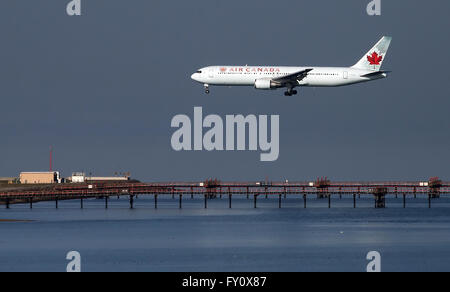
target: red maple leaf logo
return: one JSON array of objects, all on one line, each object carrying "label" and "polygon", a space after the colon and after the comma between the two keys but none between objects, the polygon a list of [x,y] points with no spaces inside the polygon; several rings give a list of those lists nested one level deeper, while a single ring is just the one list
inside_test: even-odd
[{"label": "red maple leaf logo", "polygon": [[224,68],[220,68],[221,73],[222,72],[226,72],[227,70],[227,69],[223,67]]},{"label": "red maple leaf logo", "polygon": [[383,59],[383,57],[382,55],[378,55],[378,53],[374,52],[372,54],[367,56],[367,58],[370,63],[370,65],[380,65],[380,63]]}]

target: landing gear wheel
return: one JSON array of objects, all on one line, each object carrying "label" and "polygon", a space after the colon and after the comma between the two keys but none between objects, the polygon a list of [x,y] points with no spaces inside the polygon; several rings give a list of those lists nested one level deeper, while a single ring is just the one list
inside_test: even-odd
[{"label": "landing gear wheel", "polygon": [[210,94],[209,86],[205,84],[204,88],[205,86],[205,92],[206,94]]},{"label": "landing gear wheel", "polygon": [[285,92],[285,96],[289,96],[296,95],[297,93],[297,91],[295,90],[289,89]]}]

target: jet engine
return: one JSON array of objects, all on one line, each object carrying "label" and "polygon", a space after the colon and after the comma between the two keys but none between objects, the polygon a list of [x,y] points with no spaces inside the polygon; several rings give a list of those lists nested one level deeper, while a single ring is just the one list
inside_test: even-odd
[{"label": "jet engine", "polygon": [[257,89],[267,90],[274,89],[279,87],[279,84],[269,79],[259,79],[255,81],[255,83],[254,87]]}]

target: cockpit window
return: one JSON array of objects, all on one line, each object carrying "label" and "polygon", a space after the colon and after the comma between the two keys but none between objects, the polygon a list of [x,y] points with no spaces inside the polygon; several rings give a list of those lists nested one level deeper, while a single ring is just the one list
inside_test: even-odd
[{"label": "cockpit window", "polygon": [[200,70],[195,73],[197,73],[201,74],[203,72]]}]

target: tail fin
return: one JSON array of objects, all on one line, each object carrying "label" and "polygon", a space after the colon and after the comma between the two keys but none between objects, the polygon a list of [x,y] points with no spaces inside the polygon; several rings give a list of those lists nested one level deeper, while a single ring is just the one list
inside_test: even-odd
[{"label": "tail fin", "polygon": [[384,36],[366,55],[362,57],[360,61],[351,68],[362,69],[367,70],[380,71],[382,64],[386,57],[390,44],[392,40],[392,37]]}]

